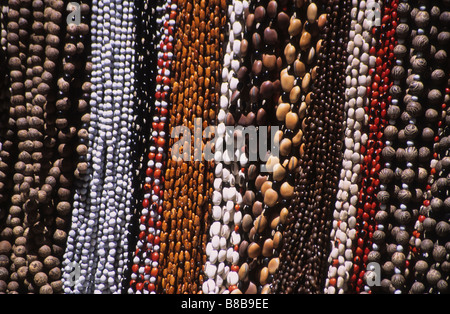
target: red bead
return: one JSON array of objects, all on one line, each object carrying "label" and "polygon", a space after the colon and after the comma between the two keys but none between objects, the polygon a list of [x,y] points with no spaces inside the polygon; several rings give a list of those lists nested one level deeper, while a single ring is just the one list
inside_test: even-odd
[{"label": "red bead", "polygon": [[165,145],[165,139],[160,137],[159,136],[156,142],[157,146],[162,147]]},{"label": "red bead", "polygon": [[151,256],[152,260],[154,261],[158,261],[159,257],[159,253],[157,252],[153,252]]},{"label": "red bead", "polygon": [[330,278],[329,283],[331,286],[336,286],[337,280],[336,282],[336,278]]},{"label": "red bead", "polygon": [[133,264],[132,269],[133,273],[138,273],[139,269],[139,265],[137,264]]},{"label": "red bead", "polygon": [[358,247],[362,248],[364,245],[364,240],[360,238],[358,240]]},{"label": "red bead", "polygon": [[238,287],[235,285],[230,285],[228,288],[229,291],[231,292],[237,289]]},{"label": "red bead", "polygon": [[355,254],[360,257],[363,255],[363,250],[362,249],[358,247],[359,248],[356,248]]},{"label": "red bead", "polygon": [[362,286],[363,285],[363,281],[361,278],[357,280],[357,284],[358,286]]},{"label": "red bead", "polygon": [[366,213],[363,214],[363,219],[364,221],[368,221],[370,218],[370,216]]},{"label": "red bead", "polygon": [[136,288],[139,292],[140,291],[143,289],[143,283],[138,283],[136,284]]}]

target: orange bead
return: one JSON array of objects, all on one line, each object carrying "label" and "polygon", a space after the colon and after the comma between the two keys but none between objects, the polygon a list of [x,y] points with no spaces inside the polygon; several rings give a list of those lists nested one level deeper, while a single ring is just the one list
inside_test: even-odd
[{"label": "orange bead", "polygon": [[237,289],[237,286],[235,285],[230,285],[228,288],[228,289],[231,293],[232,291]]}]

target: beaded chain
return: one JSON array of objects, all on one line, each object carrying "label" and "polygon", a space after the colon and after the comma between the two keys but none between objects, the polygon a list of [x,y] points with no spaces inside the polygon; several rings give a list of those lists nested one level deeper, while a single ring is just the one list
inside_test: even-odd
[{"label": "beaded chain", "polygon": [[384,208],[378,204],[380,185],[378,174],[381,168],[381,155],[384,145],[382,140],[384,129],[387,123],[385,119],[388,99],[388,92],[391,84],[389,76],[394,56],[392,49],[396,39],[392,35],[397,22],[391,26],[391,20],[396,18],[396,14],[391,12],[391,5],[390,1],[385,1],[383,6],[384,14],[381,20],[381,26],[372,28],[372,33],[376,43],[371,47],[369,52],[373,68],[368,72],[371,76],[371,83],[367,88],[370,104],[364,108],[368,117],[368,141],[362,148],[363,155],[362,170],[363,178],[359,196],[356,219],[356,227],[357,233],[354,242],[353,273],[350,279],[350,289],[355,293],[368,292],[368,287],[364,287],[364,277],[368,263],[375,261],[376,257],[370,256],[370,249],[372,245],[375,228],[375,215],[379,207]]},{"label": "beaded chain", "polygon": [[139,238],[133,262],[130,286],[131,291],[138,293],[155,293],[158,273],[159,250],[161,226],[160,216],[162,212],[163,192],[163,176],[166,157],[165,144],[167,140],[166,131],[166,124],[168,112],[168,100],[170,89],[171,70],[173,54],[174,27],[177,14],[177,1],[170,1],[165,3],[161,2],[156,6],[156,12],[150,14],[150,18],[156,14],[156,22],[153,27],[160,24],[161,28],[155,36],[159,42],[156,46],[157,70],[155,92],[154,96],[155,108],[150,134],[151,134],[145,182],[143,186],[143,197],[139,229]]},{"label": "beaded chain", "polygon": [[[233,150],[228,147],[234,143],[234,137],[227,129],[227,116],[239,97],[241,86],[239,80],[242,69],[241,46],[243,46],[245,25],[244,12],[249,6],[249,1],[232,0],[227,6],[227,22],[225,35],[220,103],[220,108],[217,116],[218,122],[214,158],[216,162],[215,168],[214,191],[212,197],[212,211],[211,216],[214,221],[211,227],[208,242],[206,246],[206,253],[208,260],[205,265],[205,274],[208,279],[204,281],[202,288],[203,293],[219,293],[223,294],[236,293],[239,279],[238,273],[239,269],[237,265],[239,261],[238,247],[241,241],[239,230],[242,220],[242,213],[239,209],[242,207],[245,175],[239,166],[245,166],[241,162],[239,146]],[[231,232],[220,232],[216,234],[215,230],[221,231],[228,228]]]},{"label": "beaded chain", "polygon": [[328,279],[326,283],[325,294],[342,294],[348,292],[348,283],[353,265],[353,242],[357,235],[356,224],[357,208],[362,177],[363,150],[368,141],[367,130],[368,113],[363,109],[369,105],[369,99],[367,91],[367,87],[371,85],[371,76],[369,72],[373,67],[370,56],[370,47],[376,44],[371,32],[374,22],[367,19],[368,8],[374,7],[375,0],[354,2],[351,14],[352,19],[347,50],[349,57],[347,61],[346,96],[345,112],[347,118],[344,122],[345,128],[345,147],[335,210],[333,214],[333,227],[331,234],[332,249],[328,261],[330,265],[328,272]]},{"label": "beaded chain", "polygon": [[[202,291],[206,253],[208,223],[212,205],[209,200],[212,195],[214,161],[204,161],[202,152],[196,151],[198,147],[202,149],[205,143],[201,137],[206,126],[215,123],[217,107],[219,100],[221,66],[219,60],[223,58],[220,43],[224,38],[222,30],[226,23],[225,11],[226,1],[213,0],[209,1],[178,1],[177,29],[174,42],[174,62],[172,68],[172,89],[169,100],[172,104],[169,127],[170,134],[176,131],[175,126],[186,126],[194,143],[184,138],[177,140],[171,137],[166,171],[164,175],[165,184],[159,265],[160,275],[157,282],[158,292],[171,294],[176,293],[197,293]],[[202,118],[202,125],[196,124],[196,118]]]}]

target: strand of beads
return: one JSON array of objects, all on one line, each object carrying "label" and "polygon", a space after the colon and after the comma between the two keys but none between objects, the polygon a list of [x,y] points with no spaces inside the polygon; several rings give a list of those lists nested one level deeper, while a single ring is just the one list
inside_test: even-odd
[{"label": "strand of beads", "polygon": [[439,127],[438,136],[434,138],[434,158],[431,163],[431,169],[428,181],[426,197],[424,203],[421,207],[419,216],[415,226],[416,248],[420,253],[418,259],[415,263],[414,268],[414,282],[410,288],[409,292],[413,294],[435,293],[448,293],[448,281],[450,270],[450,264],[447,257],[449,250],[449,235],[450,231],[449,222],[450,199],[448,193],[448,179],[450,166],[449,145],[450,141],[449,132],[449,121],[445,124],[442,118],[448,115],[449,111],[447,109],[449,102],[449,89],[447,88],[446,100],[442,106],[442,117],[439,121],[440,129]]},{"label": "strand of beads", "polygon": [[369,292],[369,287],[364,285],[364,279],[368,263],[380,262],[380,255],[375,252],[370,254],[373,241],[373,233],[376,229],[375,222],[375,215],[379,206],[377,197],[380,190],[380,180],[378,176],[381,167],[381,155],[384,144],[382,139],[387,122],[385,119],[388,100],[388,91],[391,85],[389,74],[393,64],[394,55],[392,51],[395,44],[394,32],[397,22],[392,20],[396,18],[396,13],[392,6],[396,7],[395,1],[386,1],[383,7],[384,13],[380,26],[372,29],[376,43],[371,47],[370,52],[374,69],[370,69],[371,83],[367,89],[370,99],[370,104],[365,108],[369,118],[368,123],[368,142],[363,148],[363,179],[360,191],[356,219],[357,234],[354,240],[353,274],[350,280],[351,290],[357,293]]},{"label": "strand of beads", "polygon": [[[94,137],[89,144],[88,160],[92,169],[89,169],[92,176],[88,184],[89,193],[86,198],[86,207],[81,205],[73,214],[71,235],[68,242],[73,245],[69,249],[76,249],[75,254],[67,249],[65,259],[65,291],[77,293],[116,293],[120,292],[128,248],[128,226],[131,216],[130,208],[132,191],[132,180],[129,139],[132,135],[133,103],[131,98],[134,88],[134,72],[132,66],[134,59],[134,50],[131,46],[133,39],[133,4],[128,1],[117,1],[110,2],[93,1],[92,36],[93,67],[92,82],[93,97],[91,101],[92,117],[89,133]],[[81,263],[81,276],[71,290],[70,265],[74,263]],[[80,194],[80,200],[85,196]]]},{"label": "strand of beads", "polygon": [[278,290],[282,293],[318,293],[323,290],[326,261],[328,257],[328,247],[331,223],[329,217],[331,213],[327,211],[336,196],[338,180],[337,174],[338,164],[342,163],[340,159],[342,122],[344,104],[343,97],[345,78],[345,66],[346,50],[344,46],[349,34],[347,27],[350,23],[349,14],[350,10],[349,6],[350,2],[342,2],[338,4],[329,1],[323,4],[322,12],[326,12],[329,17],[322,16],[322,22],[327,21],[321,33],[322,46],[318,56],[317,80],[312,88],[311,105],[307,113],[306,126],[304,130],[306,146],[304,156],[300,161],[300,172],[297,179],[297,196],[294,201],[296,210],[292,211],[287,229],[287,236],[283,244],[280,260],[284,261],[277,278],[279,283]]},{"label": "strand of beads", "polygon": [[[90,73],[86,76],[87,81],[82,87],[82,98],[78,103],[77,111],[81,117],[81,125],[78,134],[80,146],[87,146],[87,153],[80,156],[75,174],[74,191],[73,196],[71,228],[68,234],[65,251],[62,264],[64,268],[62,279],[65,293],[79,292],[83,291],[83,284],[86,285],[85,279],[90,280],[90,276],[93,264],[93,260],[88,257],[94,249],[91,245],[95,239],[93,233],[95,212],[91,214],[87,213],[88,207],[87,203],[89,184],[89,180],[92,169],[90,165],[92,157],[92,147],[94,139],[94,135],[90,128],[91,120],[95,122],[97,118],[95,114],[91,116],[90,108],[97,101],[96,96],[91,97],[91,91],[95,91],[92,87],[95,83],[98,75],[96,61],[97,63],[99,53],[98,49],[100,46],[97,41],[96,32],[96,22],[97,16],[96,11],[92,11],[90,22],[92,29],[90,55],[85,69]],[[85,24],[85,29],[80,36],[87,38],[90,29],[89,25]],[[80,277],[73,276],[72,270],[79,267],[80,271]],[[92,218],[88,225],[89,215]],[[87,18],[86,23],[90,23]]]},{"label": "strand of beads", "polygon": [[[93,3],[91,17],[91,59],[92,63],[91,84],[92,95],[90,98],[89,104],[91,109],[89,121],[84,121],[85,133],[84,141],[88,149],[87,155],[79,159],[87,165],[84,173],[80,173],[75,183],[75,189],[72,216],[72,222],[71,229],[68,235],[67,244],[63,264],[64,268],[63,281],[65,293],[91,293],[90,282],[94,281],[92,277],[95,271],[94,266],[94,257],[97,240],[96,236],[98,215],[97,204],[96,200],[90,200],[90,178],[94,174],[96,186],[101,184],[100,175],[93,173],[93,169],[99,169],[99,165],[93,166],[92,163],[98,161],[97,155],[94,156],[96,147],[98,147],[99,131],[97,127],[99,123],[98,107],[102,97],[101,90],[97,91],[97,86],[101,81],[102,73],[99,64],[101,59],[100,54],[102,43],[101,33],[97,31],[103,28],[97,24],[98,20],[102,21],[102,18],[98,16],[98,4],[95,0]],[[72,270],[78,268],[80,273],[78,278],[71,275]]]},{"label": "strand of beads", "polygon": [[148,47],[156,47],[157,37],[157,19],[161,17],[160,7],[160,2],[143,1],[138,3],[134,10],[136,24],[135,29],[135,61],[135,94],[133,100],[136,104],[136,119],[134,123],[137,133],[135,138],[134,162],[133,167],[136,173],[134,184],[134,202],[133,207],[134,217],[131,222],[131,237],[129,245],[136,248],[130,255],[128,271],[125,275],[124,293],[149,293],[150,275],[148,269],[152,264],[151,260],[147,259],[146,245],[144,237],[147,230],[142,212],[148,214],[148,209],[141,208],[145,193],[144,189],[147,165],[146,157],[150,151],[148,131],[151,127],[151,117],[154,110],[154,92],[156,88],[156,81],[157,53],[155,49],[148,49]]},{"label": "strand of beads", "polygon": [[[71,56],[83,53],[84,46],[81,40],[76,46],[70,44],[72,39],[57,26],[62,21],[65,8],[63,1],[36,1],[32,3],[10,1],[9,24],[11,34],[8,38],[11,70],[12,108],[10,123],[11,139],[17,144],[18,160],[12,180],[15,184],[8,218],[2,232],[2,238],[11,243],[2,254],[13,249],[10,259],[11,264],[3,257],[4,266],[10,266],[10,274],[7,289],[9,293],[25,292],[50,294],[62,292],[61,272],[60,265],[68,227],[67,216],[70,212],[71,187],[72,183],[71,176],[75,169],[76,162],[69,157],[73,148],[71,141],[77,133],[78,118],[71,119],[71,114],[65,110],[61,110],[58,106],[66,106],[65,98],[59,99],[64,93],[73,100],[77,100],[80,96],[69,95],[73,84],[68,77],[70,62],[62,64],[59,51],[60,45],[64,47],[64,53]],[[83,4],[81,12],[84,16],[88,13],[89,7]],[[88,31],[83,22],[79,30]],[[55,160],[56,151],[63,158]],[[26,61],[27,67],[23,65],[20,58]],[[78,66],[85,66],[81,59]],[[15,145],[10,141],[9,148]],[[79,85],[84,80],[78,80]]]},{"label": "strand of beads", "polygon": [[[242,201],[244,174],[239,167],[240,152],[239,148],[231,150],[230,146],[234,143],[234,136],[226,129],[227,116],[239,97],[241,86],[239,78],[243,76],[242,61],[240,51],[244,35],[245,23],[244,12],[249,6],[248,1],[233,0],[227,7],[227,23],[225,35],[224,49],[225,53],[223,62],[220,107],[218,114],[218,122],[217,133],[220,137],[215,144],[214,160],[216,161],[215,171],[214,190],[212,197],[212,217],[214,221],[210,231],[210,238],[206,247],[206,253],[208,260],[205,265],[205,274],[208,279],[203,283],[202,289],[203,293],[218,294],[238,293],[239,269],[238,263],[239,259],[238,246],[242,240],[239,231],[242,219],[242,213],[240,209]],[[213,234],[212,230],[221,230],[228,227],[231,231],[224,234]],[[214,283],[215,289],[210,290]]]},{"label": "strand of beads", "polygon": [[[16,293],[24,291],[47,293],[49,289],[47,271],[43,269],[42,261],[46,258],[55,259],[51,251],[41,254],[51,248],[46,244],[51,243],[51,222],[44,217],[53,211],[47,204],[49,195],[40,190],[43,171],[41,171],[52,156],[51,149],[46,155],[45,160],[42,151],[44,136],[44,122],[47,130],[52,128],[51,118],[43,119],[42,99],[50,98],[48,81],[44,82],[42,63],[45,57],[52,58],[54,62],[58,56],[58,51],[51,50],[52,42],[48,41],[45,47],[45,35],[43,31],[44,13],[44,2],[33,3],[33,7],[20,8],[20,12],[27,21],[34,21],[29,31],[29,46],[22,56],[27,66],[20,67],[25,71],[25,81],[19,82],[19,74],[15,73],[11,88],[16,94],[23,93],[26,109],[20,108],[17,117],[16,124],[19,129],[17,147],[19,160],[16,164],[19,168],[23,165],[26,170],[15,175],[13,192],[7,225],[13,227],[13,251],[11,255],[10,280],[8,287],[9,293]],[[58,9],[61,3],[55,3],[53,8],[48,8],[50,12],[56,14],[45,19],[58,20]],[[19,43],[19,36],[10,36],[9,41],[13,43]],[[39,263],[41,267],[34,273],[33,262]],[[55,71],[54,70],[47,76],[51,82]],[[18,10],[19,3],[11,3],[14,9]],[[13,22],[9,25],[17,30],[17,24]],[[52,187],[43,185],[48,191],[52,192]],[[36,235],[31,239],[27,238],[29,233]],[[50,229],[48,233],[43,230],[43,226]],[[29,272],[36,276],[26,278]],[[38,261],[37,250],[40,254]],[[20,65],[20,61],[15,64]]]},{"label": "strand of beads", "polygon": [[[149,130],[151,125],[151,117],[154,110],[154,91],[156,87],[156,65],[157,61],[155,49],[149,49],[146,47],[156,47],[155,41],[156,35],[156,10],[157,2],[150,3],[146,0],[138,3],[134,10],[136,24],[135,27],[135,41],[134,45],[135,51],[135,93],[133,97],[136,118],[133,122],[133,127],[136,131],[136,135],[133,139],[132,146],[133,155],[132,157],[133,163],[132,167],[135,173],[133,184],[134,189],[132,209],[133,217],[130,223],[130,238],[129,247],[137,249],[134,251],[130,250],[128,259],[127,270],[124,274],[124,282],[122,292],[132,294],[136,285],[131,278],[138,279],[138,269],[133,267],[136,254],[140,260],[142,255],[142,235],[139,231],[141,223],[142,203],[144,196],[144,188],[146,173],[146,157],[150,149],[148,141]],[[143,279],[140,287],[148,286],[149,281],[145,282],[144,277],[144,271],[139,279]],[[129,285],[133,282],[133,288]],[[145,274],[149,280],[148,274]],[[149,264],[151,268],[151,262]]]},{"label": "strand of beads", "polygon": [[[41,209],[45,221],[52,222],[46,226],[52,235],[53,244],[47,243],[38,250],[44,258],[43,263],[46,268],[51,268],[48,274],[49,284],[39,288],[47,293],[55,293],[63,291],[60,266],[62,260],[67,237],[67,233],[70,226],[69,219],[71,212],[73,177],[86,168],[81,163],[77,163],[77,158],[87,153],[82,142],[77,146],[78,142],[83,136],[83,127],[78,131],[80,121],[88,120],[90,116],[78,115],[76,111],[83,112],[86,106],[88,97],[84,92],[89,92],[89,84],[85,84],[90,65],[86,63],[85,50],[85,37],[89,30],[86,20],[90,7],[84,3],[80,4],[81,21],[80,25],[70,24],[64,29],[60,29],[57,24],[63,17],[65,9],[64,2],[59,2],[54,8],[57,12],[53,11],[53,15],[59,16],[58,21],[51,17],[44,23],[44,28],[48,30],[46,40],[50,46],[46,48],[46,52],[59,47],[62,41],[63,50],[60,54],[63,62],[59,64],[59,59],[50,54],[46,56],[43,69],[36,68],[36,72],[41,74],[44,83],[48,85],[53,90],[52,86],[56,85],[56,95],[52,94],[47,97],[47,103],[43,97],[35,96],[34,103],[45,109],[48,117],[44,117],[47,124],[43,150],[44,158],[50,158],[47,152],[53,145],[56,149],[54,159],[41,165],[41,170],[45,176],[45,182],[38,194],[38,199],[47,206]],[[56,62],[58,74],[52,83],[50,72]],[[50,253],[55,256],[44,256]],[[62,37],[61,41],[58,37]]]},{"label": "strand of beads", "polygon": [[[221,66],[219,61],[223,58],[220,43],[225,38],[221,32],[226,22],[224,14],[226,7],[225,1],[213,0],[209,1],[179,1],[179,12],[176,23],[178,27],[175,38],[174,53],[176,57],[173,67],[172,88],[169,100],[173,103],[168,131],[177,135],[184,132],[183,138],[177,141],[171,138],[165,177],[165,186],[159,267],[161,276],[158,277],[158,291],[165,293],[198,293],[203,283],[203,266],[206,262],[205,248],[207,241],[208,220],[211,206],[208,202],[211,196],[214,173],[209,172],[215,167],[212,161],[204,161],[202,153],[203,147],[202,131],[206,126],[215,124],[216,106],[219,101]],[[209,290],[214,291],[214,285]],[[194,143],[190,142],[194,137]]]},{"label": "strand of beads", "polygon": [[[271,138],[270,145],[258,141],[254,134],[249,133],[248,146],[244,139],[243,132],[236,135],[243,145],[242,149],[246,154],[241,155],[240,161],[246,172],[246,190],[243,196],[243,240],[239,248],[239,252],[242,264],[239,271],[240,283],[239,290],[248,294],[266,293],[270,291],[269,287],[268,256],[273,255],[273,245],[270,233],[269,222],[276,220],[272,225],[274,230],[277,226],[276,219],[277,209],[271,216],[264,202],[272,207],[278,203],[279,196],[275,186],[273,189],[264,172],[270,171],[262,161],[276,160],[271,130],[265,126],[271,125],[274,120],[274,108],[281,91],[280,73],[283,61],[281,56],[287,34],[289,22],[289,17],[286,13],[287,1],[261,1],[250,4],[246,20],[248,38],[245,45],[241,48],[241,52],[245,57],[245,64],[252,72],[247,73],[246,84],[241,94],[243,107],[237,108],[237,119],[239,127],[246,127],[250,130],[258,130],[260,138]],[[281,153],[286,155],[291,151],[292,143],[288,140],[282,144]]]},{"label": "strand of beads", "polygon": [[[23,94],[26,66],[21,62],[20,53],[27,56],[28,48],[24,47],[28,42],[30,35],[30,25],[25,17],[29,17],[30,13],[30,8],[29,4],[22,4],[17,1],[9,1],[8,22],[8,66],[10,73],[10,100],[11,104],[6,141],[4,143],[2,153],[2,159],[5,163],[9,162],[14,163],[11,154],[17,150],[17,141],[19,137],[23,140],[28,134],[22,128],[27,127],[22,122],[27,117],[26,102]],[[22,220],[23,213],[21,206],[16,211],[11,205],[21,205],[16,195],[4,199],[4,205],[2,207],[6,205],[8,209],[6,213],[6,221],[2,221],[2,227],[0,247],[1,267],[2,280],[0,286],[2,293],[17,293],[19,288],[18,282],[11,277],[14,272],[15,265],[13,260],[16,256],[21,257],[25,252],[25,247],[17,245],[15,239],[18,232],[23,233]],[[17,161],[14,165],[14,170],[9,172],[13,177],[14,185],[22,183],[24,175],[23,172],[27,166],[17,151]],[[28,23],[18,23],[19,19],[23,19]]]},{"label": "strand of beads", "polygon": [[[2,145],[5,129],[8,123],[7,118],[8,118],[9,108],[7,98],[7,87],[5,83],[8,81],[8,75],[3,67],[0,71],[0,79],[1,77],[0,86],[0,152],[2,149]],[[6,64],[7,58],[7,53],[6,49],[7,45],[7,25],[6,18],[8,9],[7,4],[3,5],[3,3],[0,7],[0,59],[2,63]],[[0,167],[0,171],[4,170]],[[0,157],[0,164],[1,162],[1,155]],[[0,198],[2,198],[1,193],[0,194]],[[0,191],[3,189],[0,187]],[[1,208],[0,210],[0,216],[1,214]]]},{"label": "strand of beads", "polygon": [[[380,184],[380,191],[377,195],[377,198],[380,203],[380,208],[375,217],[376,224],[376,229],[373,235],[373,239],[374,243],[372,249],[376,248],[379,252],[385,252],[386,249],[387,225],[391,208],[389,191],[391,187],[390,185],[394,177],[393,170],[395,166],[396,152],[394,145],[398,131],[395,127],[401,112],[400,106],[404,88],[402,80],[406,77],[406,72],[404,67],[405,63],[404,59],[407,55],[408,51],[404,40],[408,35],[409,28],[407,24],[410,8],[409,4],[405,2],[400,2],[397,9],[399,21],[396,31],[396,35],[398,38],[398,42],[395,46],[394,53],[396,60],[396,64],[392,69],[391,75],[393,82],[389,92],[392,99],[387,110],[387,116],[389,123],[384,132],[385,146],[382,152],[383,161],[385,162],[385,168],[381,170],[379,174]],[[383,271],[388,275],[392,275],[395,267],[391,261],[387,260],[382,266]],[[376,292],[375,287],[371,290]]]},{"label": "strand of beads", "polygon": [[131,287],[138,293],[155,293],[158,270],[160,235],[162,206],[163,196],[163,177],[166,155],[164,151],[166,139],[166,122],[168,111],[168,97],[170,90],[170,71],[172,64],[173,36],[177,6],[176,2],[169,1],[158,5],[156,9],[158,16],[156,20],[157,25],[161,25],[161,29],[156,37],[160,40],[157,46],[158,54],[155,96],[156,113],[153,118],[149,152],[146,173],[147,177],[144,186],[144,199],[142,205],[140,232],[138,246],[133,271]]},{"label": "strand of beads", "polygon": [[[7,139],[9,112],[10,106],[7,82],[9,82],[9,74],[6,67],[2,67],[0,70],[0,221],[7,214],[2,205],[6,199],[6,195],[5,191],[7,186],[7,181],[9,169],[8,162],[8,152],[2,147],[4,142],[11,143]],[[8,41],[7,36],[8,33],[7,28],[7,24],[8,4],[6,3],[0,6],[0,59],[2,64],[7,64],[7,45]]]},{"label": "strand of beads", "polygon": [[[78,201],[80,200],[76,192],[78,187],[83,188],[82,183],[88,170],[87,157],[87,147],[89,139],[88,132],[90,117],[89,108],[90,90],[91,92],[90,74],[92,70],[92,63],[88,61],[89,57],[90,47],[86,45],[89,28],[89,20],[88,16],[90,9],[86,3],[80,3],[82,23],[78,25],[72,24],[68,24],[66,37],[70,39],[72,44],[75,45],[77,50],[85,51],[85,55],[71,54],[67,53],[65,57],[66,61],[63,67],[66,73],[65,78],[74,83],[70,90],[70,94],[65,93],[61,94],[57,103],[58,110],[64,111],[69,111],[72,118],[70,122],[74,124],[78,121],[79,131],[70,141],[73,145],[78,144],[76,149],[77,155],[72,157],[74,162],[76,162],[76,169],[72,171],[75,178],[70,190],[73,195],[73,203],[69,204],[64,203],[56,207],[64,210],[65,215],[70,205],[74,208],[72,214],[76,214]],[[66,246],[66,252],[72,252],[74,248],[70,234],[74,231],[69,231]],[[71,175],[70,171],[65,169],[66,174],[62,174],[59,178],[58,183],[62,186],[66,185],[65,179]],[[62,196],[66,202],[70,202],[72,199],[66,196]],[[64,281],[66,278],[63,268],[62,283],[64,287]],[[64,225],[71,226],[66,216]],[[64,164],[65,158],[58,161],[60,164]],[[72,226],[76,221],[73,215],[72,220]],[[62,262],[63,266],[67,257],[65,255]],[[54,24],[49,27],[56,29]],[[84,82],[80,87],[78,82]],[[74,46],[70,46],[72,50]]]},{"label": "strand of beads", "polygon": [[[431,152],[424,137],[424,126],[434,128],[430,123],[438,113],[427,105],[423,99],[426,92],[426,78],[429,74],[429,64],[427,60],[431,46],[425,30],[429,27],[429,14],[426,10],[426,6],[421,3],[410,12],[411,19],[416,28],[412,30],[409,37],[410,28],[405,19],[411,7],[405,0],[402,5],[398,7],[401,22],[396,31],[400,44],[411,38],[412,45],[409,63],[410,70],[406,71],[403,67],[394,68],[392,74],[396,81],[408,74],[406,81],[407,90],[403,100],[405,104],[404,111],[398,110],[396,114],[402,120],[404,127],[399,130],[402,124],[391,126],[390,134],[386,136],[388,140],[396,140],[393,145],[397,145],[395,174],[387,168],[380,175],[391,177],[390,181],[394,181],[394,191],[391,195],[387,194],[390,198],[392,222],[389,226],[390,237],[386,235],[387,243],[386,250],[391,260],[384,269],[388,279],[383,280],[383,287],[386,292],[400,294],[408,290],[412,280],[410,264],[414,264],[416,257],[414,247],[417,243],[413,234],[415,222],[418,220],[420,203],[424,202],[424,193],[429,171]],[[418,122],[424,117],[426,118],[423,124]],[[406,148],[400,147],[406,144]]]},{"label": "strand of beads", "polygon": [[443,4],[432,6],[429,11],[430,23],[429,36],[431,48],[430,58],[431,62],[430,76],[428,81],[429,87],[427,97],[427,101],[435,111],[427,110],[426,115],[428,125],[423,129],[422,140],[427,144],[432,156],[423,204],[420,208],[413,235],[416,238],[412,250],[419,253],[418,258],[411,270],[414,274],[414,282],[410,288],[409,293],[417,294],[430,293],[448,293],[448,276],[450,272],[450,265],[447,257],[449,252],[449,238],[450,232],[449,221],[450,200],[448,192],[448,174],[450,165],[449,150],[449,134],[448,105],[450,100],[449,77],[444,70],[447,65],[448,44],[450,39],[450,34],[445,28],[445,22],[448,26],[448,5],[445,9]]},{"label": "strand of beads", "polygon": [[[293,149],[290,153],[281,157],[279,162],[272,165],[274,184],[280,187],[279,191],[283,200],[279,216],[275,218],[278,222],[277,227],[273,235],[273,246],[275,250],[272,258],[269,262],[269,273],[276,276],[276,272],[281,263],[279,256],[282,241],[294,237],[295,231],[283,228],[291,221],[291,215],[296,211],[294,190],[299,171],[298,162],[304,155],[305,146],[303,135],[305,128],[307,110],[311,103],[312,87],[317,77],[316,56],[320,53],[322,42],[318,33],[325,25],[326,15],[319,15],[319,9],[315,1],[297,2],[292,4],[294,14],[290,20],[288,31],[290,39],[284,50],[286,65],[285,69],[281,71],[281,78],[283,93],[276,110],[276,118],[283,127],[276,139],[281,142],[288,140],[292,141]],[[285,86],[288,80],[294,78],[294,86]],[[274,291],[278,289],[279,283],[275,278],[274,282]]]},{"label": "strand of beads", "polygon": [[[353,242],[356,236],[356,219],[359,190],[362,178],[361,167],[363,160],[362,147],[366,145],[368,137],[366,131],[368,116],[364,109],[369,105],[369,100],[366,87],[371,85],[371,76],[368,70],[374,68],[370,61],[369,49],[376,44],[371,32],[373,21],[369,21],[366,16],[368,12],[367,8],[373,8],[375,1],[368,1],[354,2],[351,14],[352,19],[347,50],[349,57],[347,61],[346,96],[345,110],[347,119],[345,123],[345,147],[336,204],[333,216],[333,229],[330,236],[332,248],[328,261],[330,265],[328,272],[328,279],[326,283],[325,294],[342,294],[348,292],[348,283],[353,264]],[[341,288],[336,288],[338,281]]]}]

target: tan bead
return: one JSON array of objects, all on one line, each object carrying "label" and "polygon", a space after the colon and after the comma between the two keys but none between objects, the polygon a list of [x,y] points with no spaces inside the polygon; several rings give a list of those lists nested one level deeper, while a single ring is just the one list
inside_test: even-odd
[{"label": "tan bead", "polygon": [[300,99],[301,95],[301,90],[300,86],[294,86],[290,92],[289,96],[290,100],[291,103],[295,104]]},{"label": "tan bead", "polygon": [[273,240],[269,238],[265,240],[262,251],[262,255],[266,257],[271,257],[273,254]]},{"label": "tan bead", "polygon": [[264,195],[264,203],[270,207],[272,207],[277,203],[278,199],[278,193],[274,190],[271,188],[269,188]]},{"label": "tan bead", "polygon": [[302,141],[303,135],[303,131],[300,129],[299,129],[295,136],[292,139],[293,146],[296,147],[300,145]]},{"label": "tan bead", "polygon": [[318,9],[316,4],[315,3],[311,3],[308,7],[307,12],[307,16],[308,20],[310,23],[314,23],[317,17],[317,15]]},{"label": "tan bead", "polygon": [[248,255],[250,258],[254,258],[258,257],[261,253],[261,248],[257,243],[253,242],[248,247],[247,251]]},{"label": "tan bead", "polygon": [[291,105],[287,103],[282,103],[278,105],[276,112],[276,117],[279,122],[284,121],[287,114],[290,110],[291,109]]},{"label": "tan bead", "polygon": [[286,127],[289,129],[294,130],[296,129],[299,119],[297,114],[293,112],[288,112],[290,113],[287,113],[285,120]]},{"label": "tan bead", "polygon": [[294,193],[294,187],[289,184],[288,182],[284,182],[281,186],[280,189],[280,194],[285,198],[289,199],[293,197]]},{"label": "tan bead", "polygon": [[310,33],[305,31],[301,36],[299,44],[300,44],[300,46],[301,50],[306,51],[310,48],[311,44],[311,40],[312,38]]},{"label": "tan bead", "polygon": [[286,174],[286,169],[280,164],[276,164],[273,168],[273,179],[276,181],[280,181],[284,179]]},{"label": "tan bead", "polygon": [[277,231],[273,237],[273,244],[275,249],[277,249],[281,243],[282,241],[282,236],[281,232]]},{"label": "tan bead", "polygon": [[301,20],[293,18],[290,20],[290,24],[288,30],[289,35],[293,37],[298,35],[301,33],[302,29],[302,24]]},{"label": "tan bead", "polygon": [[295,61],[296,57],[296,51],[295,47],[291,44],[290,43],[286,45],[284,52],[286,59],[286,60],[288,64],[292,64]]}]

